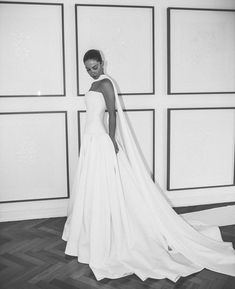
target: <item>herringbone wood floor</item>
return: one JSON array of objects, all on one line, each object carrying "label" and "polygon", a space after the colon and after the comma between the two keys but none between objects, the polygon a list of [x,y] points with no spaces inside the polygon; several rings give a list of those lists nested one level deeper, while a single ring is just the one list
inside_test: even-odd
[{"label": "herringbone wood floor", "polygon": [[[0,289],[40,289],[93,289],[97,288],[112,289],[116,288],[129,289],[177,289],[235,289],[235,277],[228,276],[210,271],[205,269],[200,272],[184,278],[180,278],[178,282],[174,283],[167,279],[159,280],[149,278],[143,282],[135,275],[128,276],[114,280],[104,279],[97,282],[94,276],[88,265],[84,264],[78,263],[76,257],[72,257],[64,255],[65,243],[61,238],[64,223],[67,218],[51,218],[47,219],[41,219],[0,223]],[[235,225],[231,226],[221,227],[222,234],[225,241],[232,241],[235,246]]]}]

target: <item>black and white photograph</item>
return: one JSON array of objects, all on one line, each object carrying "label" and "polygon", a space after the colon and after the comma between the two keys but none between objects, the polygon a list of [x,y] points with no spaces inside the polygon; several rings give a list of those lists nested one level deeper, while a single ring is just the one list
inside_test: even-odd
[{"label": "black and white photograph", "polygon": [[235,289],[235,0],[44,0],[16,1],[0,1],[0,289]]}]

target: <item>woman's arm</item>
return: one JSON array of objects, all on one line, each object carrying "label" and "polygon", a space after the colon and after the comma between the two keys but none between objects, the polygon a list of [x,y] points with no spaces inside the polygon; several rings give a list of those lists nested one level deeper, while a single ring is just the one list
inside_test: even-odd
[{"label": "woman's arm", "polygon": [[115,101],[115,95],[113,86],[110,80],[106,79],[105,79],[101,81],[100,88],[103,94],[108,112],[109,114],[109,135],[111,139],[113,142],[116,153],[118,152],[118,147],[115,139],[116,121]]}]

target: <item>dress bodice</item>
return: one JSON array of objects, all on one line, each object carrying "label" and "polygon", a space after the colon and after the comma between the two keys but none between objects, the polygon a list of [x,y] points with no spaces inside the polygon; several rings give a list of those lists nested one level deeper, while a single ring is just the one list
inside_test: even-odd
[{"label": "dress bodice", "polygon": [[102,93],[101,92],[89,90],[85,95],[86,113],[86,121],[85,132],[88,133],[100,133],[105,132],[106,134],[106,129],[104,123],[104,119],[106,106],[104,98]]}]

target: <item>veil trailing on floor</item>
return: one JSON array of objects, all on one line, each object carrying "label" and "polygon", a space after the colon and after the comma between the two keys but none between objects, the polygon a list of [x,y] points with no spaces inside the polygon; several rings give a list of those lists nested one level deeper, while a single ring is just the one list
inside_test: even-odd
[{"label": "veil trailing on floor", "polygon": [[[135,181],[138,186],[143,199],[148,207],[148,212],[156,228],[162,233],[164,241],[161,243],[169,245],[166,249],[170,248],[173,252],[177,251],[192,262],[203,268],[207,268],[213,271],[230,275],[235,276],[235,253],[231,242],[223,242],[220,231],[218,227],[195,221],[186,221],[174,211],[166,199],[162,190],[158,183],[153,181],[146,168],[135,141],[121,106],[118,94],[113,80],[108,75],[101,75],[99,79],[107,78],[112,82],[115,93],[115,103],[117,111],[116,116],[116,138],[117,142],[125,152],[135,176]],[[119,157],[117,153],[117,162]]]}]

